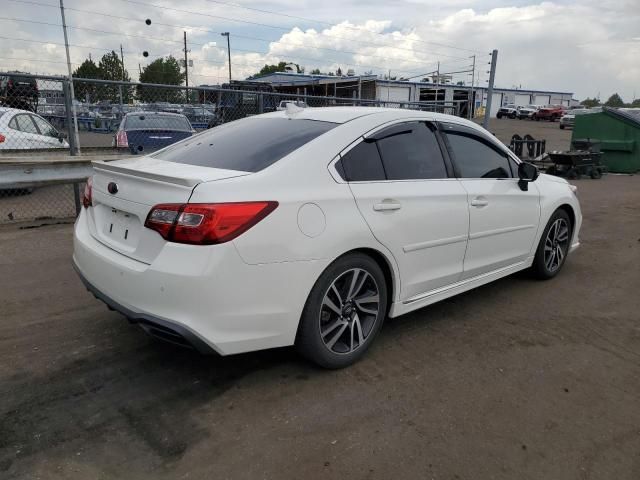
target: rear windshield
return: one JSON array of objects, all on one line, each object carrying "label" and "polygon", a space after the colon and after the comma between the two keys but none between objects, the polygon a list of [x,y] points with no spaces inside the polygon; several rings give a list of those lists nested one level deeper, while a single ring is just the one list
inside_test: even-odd
[{"label": "rear windshield", "polygon": [[172,162],[193,165],[249,172],[257,172],[271,165],[295,150],[338,125],[336,123],[310,120],[299,120],[279,118],[248,118],[211,129],[187,140],[171,146],[153,155],[156,158]]},{"label": "rear windshield", "polygon": [[152,114],[137,114],[133,115],[127,116],[125,123],[125,130],[136,130],[153,129],[185,131],[191,131],[191,125],[185,117],[156,115]]}]

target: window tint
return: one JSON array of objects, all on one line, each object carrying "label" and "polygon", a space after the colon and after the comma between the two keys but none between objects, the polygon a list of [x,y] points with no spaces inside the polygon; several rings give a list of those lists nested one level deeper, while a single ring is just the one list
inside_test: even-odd
[{"label": "window tint", "polygon": [[[375,142],[368,142],[362,141],[343,156],[341,160],[341,167],[336,164],[336,168],[346,181],[380,181],[386,179],[380,156]],[[342,173],[339,169],[342,168]]]},{"label": "window tint", "polygon": [[425,123],[417,122],[399,126],[390,127],[394,130],[403,129],[397,133],[382,138],[377,142],[379,147],[385,172],[388,180],[429,179],[447,178],[447,173],[441,151],[434,133]]},{"label": "window tint", "polygon": [[447,136],[455,162],[458,167],[463,178],[508,178],[512,177],[509,161],[506,154],[499,152],[479,137],[472,136],[463,132],[448,131]]},{"label": "window tint", "polygon": [[32,115],[32,119],[36,124],[41,134],[55,138],[58,137],[58,133],[56,129],[45,120],[37,116]]},{"label": "window tint", "polygon": [[214,128],[175,144],[153,155],[155,158],[178,163],[250,172],[257,172],[267,167],[338,125],[331,122],[277,118],[247,118]]},{"label": "window tint", "polygon": [[17,129],[23,132],[29,133],[33,133],[37,134],[39,133],[29,115],[25,114],[20,114],[15,117],[17,124]]},{"label": "window tint", "polygon": [[191,131],[191,126],[186,117],[180,116],[168,116],[153,114],[137,114],[135,115],[127,115],[125,122],[125,130],[146,129],[161,129],[183,131]]}]

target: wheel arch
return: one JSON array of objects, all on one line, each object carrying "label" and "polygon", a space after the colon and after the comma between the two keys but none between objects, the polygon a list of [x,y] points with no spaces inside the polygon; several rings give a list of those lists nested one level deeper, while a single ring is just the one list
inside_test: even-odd
[{"label": "wheel arch", "polygon": [[374,259],[383,272],[387,288],[387,314],[390,308],[390,307],[394,300],[397,289],[396,280],[394,270],[388,258],[381,252],[373,248],[364,247],[362,248],[358,248],[345,253],[344,255],[352,253],[362,253]]},{"label": "wheel arch", "polygon": [[572,206],[566,203],[564,203],[557,207],[554,211],[561,210],[565,211],[568,215],[570,219],[571,223],[572,231],[575,229],[576,221],[576,214]]}]

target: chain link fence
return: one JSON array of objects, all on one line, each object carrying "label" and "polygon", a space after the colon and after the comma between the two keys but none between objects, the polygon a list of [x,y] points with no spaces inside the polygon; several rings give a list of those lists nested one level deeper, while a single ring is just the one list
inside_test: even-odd
[{"label": "chain link fence", "polygon": [[297,88],[289,93],[276,92],[271,85],[257,82],[239,82],[219,87],[191,87],[73,78],[74,99],[71,95],[70,82],[65,77],[38,76],[20,73],[0,73],[0,170],[24,166],[25,177],[17,175],[16,182],[0,181],[0,223],[56,218],[73,218],[78,204],[78,179],[54,185],[45,178],[41,184],[33,184],[31,173],[39,168],[39,162],[44,159],[48,165],[59,157],[62,162],[70,155],[93,156],[147,154],[210,128],[245,117],[286,109],[288,102],[306,108],[346,106],[386,107],[438,112],[459,115],[466,106],[465,101],[404,102],[357,98],[362,91],[355,85],[334,90],[339,96],[301,95]]}]

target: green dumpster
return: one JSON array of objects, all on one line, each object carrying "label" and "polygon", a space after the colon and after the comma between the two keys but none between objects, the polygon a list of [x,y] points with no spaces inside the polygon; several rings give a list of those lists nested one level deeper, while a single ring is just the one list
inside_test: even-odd
[{"label": "green dumpster", "polygon": [[602,153],[602,162],[610,172],[619,173],[632,173],[640,171],[640,110],[636,109],[623,110],[604,107],[602,112],[575,116],[575,124],[572,135],[572,142],[582,139],[599,140]]}]

